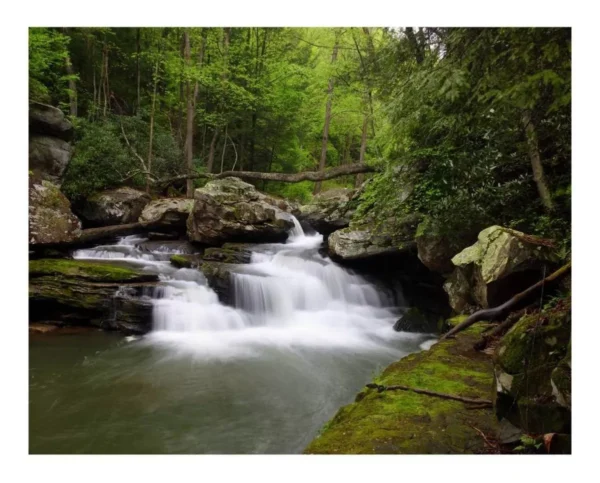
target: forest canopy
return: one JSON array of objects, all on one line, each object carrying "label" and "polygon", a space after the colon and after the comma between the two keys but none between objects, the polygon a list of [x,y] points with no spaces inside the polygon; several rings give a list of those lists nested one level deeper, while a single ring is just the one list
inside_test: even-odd
[{"label": "forest canopy", "polygon": [[[100,190],[127,185],[166,195],[154,181],[182,175],[239,171],[298,173],[366,162],[377,173],[351,175],[316,183],[257,182],[260,189],[303,202],[331,187],[363,187],[358,215],[387,222],[406,212],[420,212],[435,229],[450,237],[471,234],[493,223],[563,240],[570,238],[571,148],[571,30],[567,28],[162,28],[31,28],[29,36],[29,99],[61,107],[75,124],[74,154],[61,188],[73,202]],[[169,193],[189,196],[202,177],[169,186]]]}]

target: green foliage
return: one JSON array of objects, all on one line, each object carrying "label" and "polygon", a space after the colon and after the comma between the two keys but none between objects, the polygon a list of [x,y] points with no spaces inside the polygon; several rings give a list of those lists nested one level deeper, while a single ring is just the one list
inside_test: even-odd
[{"label": "green foliage", "polygon": [[515,447],[513,450],[515,453],[528,454],[534,454],[539,452],[543,445],[543,443],[527,435],[523,435],[520,439],[521,444]]},{"label": "green foliage", "polygon": [[135,167],[134,161],[121,141],[118,124],[110,121],[92,123],[80,120],[77,126],[76,134],[77,138],[74,155],[65,174],[62,189],[65,194],[73,201],[83,198],[97,191],[118,186],[127,173]]},{"label": "green foliage", "polygon": [[59,92],[66,89],[68,79],[64,70],[65,62],[68,52],[69,37],[52,28],[29,28],[29,99],[45,102],[52,102]]}]

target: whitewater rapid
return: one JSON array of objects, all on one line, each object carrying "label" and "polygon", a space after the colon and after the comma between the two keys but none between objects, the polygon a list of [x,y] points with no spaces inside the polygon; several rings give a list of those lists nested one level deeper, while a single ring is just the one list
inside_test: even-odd
[{"label": "whitewater rapid", "polygon": [[234,307],[222,304],[202,273],[195,269],[177,269],[169,263],[170,256],[185,252],[173,243],[152,242],[148,249],[147,239],[135,235],[122,238],[117,244],[75,251],[74,258],[106,261],[132,264],[145,271],[158,274],[160,283],[145,294],[153,302],[153,331],[143,338],[143,343],[165,347],[174,352],[209,359],[223,359],[258,356],[268,350],[337,350],[351,353],[378,352],[400,357],[406,353],[398,348],[403,343],[429,345],[431,338],[422,334],[395,332],[392,328],[402,309],[394,305],[394,295],[318,253],[323,241],[321,234],[306,235],[297,219],[293,218],[294,224],[286,243],[255,245],[250,263],[237,265],[231,273]]}]

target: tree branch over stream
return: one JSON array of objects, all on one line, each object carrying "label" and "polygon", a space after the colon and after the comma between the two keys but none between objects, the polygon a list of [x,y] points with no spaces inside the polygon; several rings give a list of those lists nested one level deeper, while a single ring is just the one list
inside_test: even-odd
[{"label": "tree branch over stream", "polygon": [[303,181],[322,181],[331,179],[342,176],[374,172],[378,171],[375,167],[367,165],[363,163],[355,163],[341,166],[329,169],[322,172],[312,171],[293,173],[238,171],[226,171],[220,174],[202,173],[195,173],[187,175],[181,175],[169,178],[156,180],[153,183],[159,186],[165,187],[175,182],[190,179],[204,178],[213,179],[220,179],[228,177],[237,177],[242,179],[251,180],[277,181],[288,183],[295,183]]}]

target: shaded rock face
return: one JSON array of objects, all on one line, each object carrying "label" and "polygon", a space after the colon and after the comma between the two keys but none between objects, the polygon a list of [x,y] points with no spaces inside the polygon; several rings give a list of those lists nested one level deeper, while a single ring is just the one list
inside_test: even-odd
[{"label": "shaded rock face", "polygon": [[58,183],[68,165],[72,155],[72,149],[69,143],[56,137],[31,135],[29,142],[29,169],[43,178]]},{"label": "shaded rock face", "polygon": [[235,270],[235,265],[231,264],[211,261],[203,261],[200,267],[200,269],[206,278],[209,286],[215,291],[221,303],[232,306],[235,304],[231,272]]},{"label": "shaded rock face", "polygon": [[403,220],[394,224],[394,233],[390,232],[383,228],[378,228],[373,225],[355,225],[333,232],[328,238],[329,254],[334,258],[340,260],[355,260],[366,259],[377,256],[401,254],[415,246],[414,235],[418,222],[418,218],[414,216],[408,216]]},{"label": "shaded rock face", "polygon": [[76,208],[77,214],[90,226],[106,226],[131,223],[137,222],[145,206],[149,203],[151,199],[149,195],[143,192],[127,187],[113,189],[94,194],[88,198]]},{"label": "shaded rock face", "polygon": [[168,199],[161,199],[152,201],[145,206],[138,220],[142,224],[165,229],[179,231],[184,231],[186,227],[186,223],[194,204],[193,200],[185,198],[172,198]]},{"label": "shaded rock face", "polygon": [[570,432],[571,420],[570,402],[571,384],[570,349],[571,325],[570,303],[547,310],[523,316],[511,330],[502,338],[495,351],[494,358],[494,372],[496,392],[495,411],[500,418],[506,418],[513,424],[521,428],[526,432],[536,434]]},{"label": "shaded rock face", "polygon": [[71,122],[67,120],[63,112],[58,108],[45,104],[37,102],[30,102],[29,109],[29,126],[30,132],[59,138],[67,141],[71,139],[73,134],[73,126]]},{"label": "shaded rock face", "polygon": [[418,257],[421,261],[429,270],[442,274],[449,274],[455,269],[451,259],[456,253],[464,248],[474,241],[474,239],[450,242],[447,237],[441,234],[437,226],[429,218],[425,218],[417,228],[415,239],[418,252]]},{"label": "shaded rock face", "polygon": [[144,290],[158,282],[156,275],[134,269],[111,265],[100,262],[52,259],[31,260],[29,266],[29,308],[31,321],[59,320],[66,325],[86,325],[118,330],[128,333],[143,333],[151,330],[152,318],[152,309],[150,300],[143,297]]},{"label": "shaded rock face", "polygon": [[459,313],[464,311],[466,307],[474,306],[486,308],[499,305],[540,279],[542,265],[548,254],[546,249],[526,240],[523,233],[497,226],[492,226],[480,232],[476,243],[466,248],[451,259],[455,267],[454,271],[443,287],[449,295],[451,307]]},{"label": "shaded rock face", "polygon": [[412,307],[402,315],[396,322],[393,327],[395,331],[411,332],[416,333],[435,333],[439,332],[443,325],[444,321],[442,317],[436,317],[435,314],[424,312],[415,307]]},{"label": "shaded rock face", "polygon": [[81,222],[71,211],[70,203],[57,186],[48,181],[30,178],[29,195],[29,244],[34,245],[48,245],[72,242],[80,236],[81,230]]},{"label": "shaded rock face", "polygon": [[300,207],[298,217],[299,220],[307,223],[321,234],[328,235],[337,230],[345,228],[349,226],[354,211],[354,207],[349,202],[356,197],[357,190],[343,189],[332,189],[319,194],[309,203]]},{"label": "shaded rock face", "polygon": [[217,245],[227,241],[238,242],[277,242],[284,241],[287,237],[287,231],[294,226],[289,215],[285,210],[291,210],[290,206],[282,200],[277,200],[256,190],[254,186],[244,182],[237,178],[225,178],[210,182],[195,191],[193,209],[187,221],[187,233],[190,240],[196,242],[208,245]]}]

